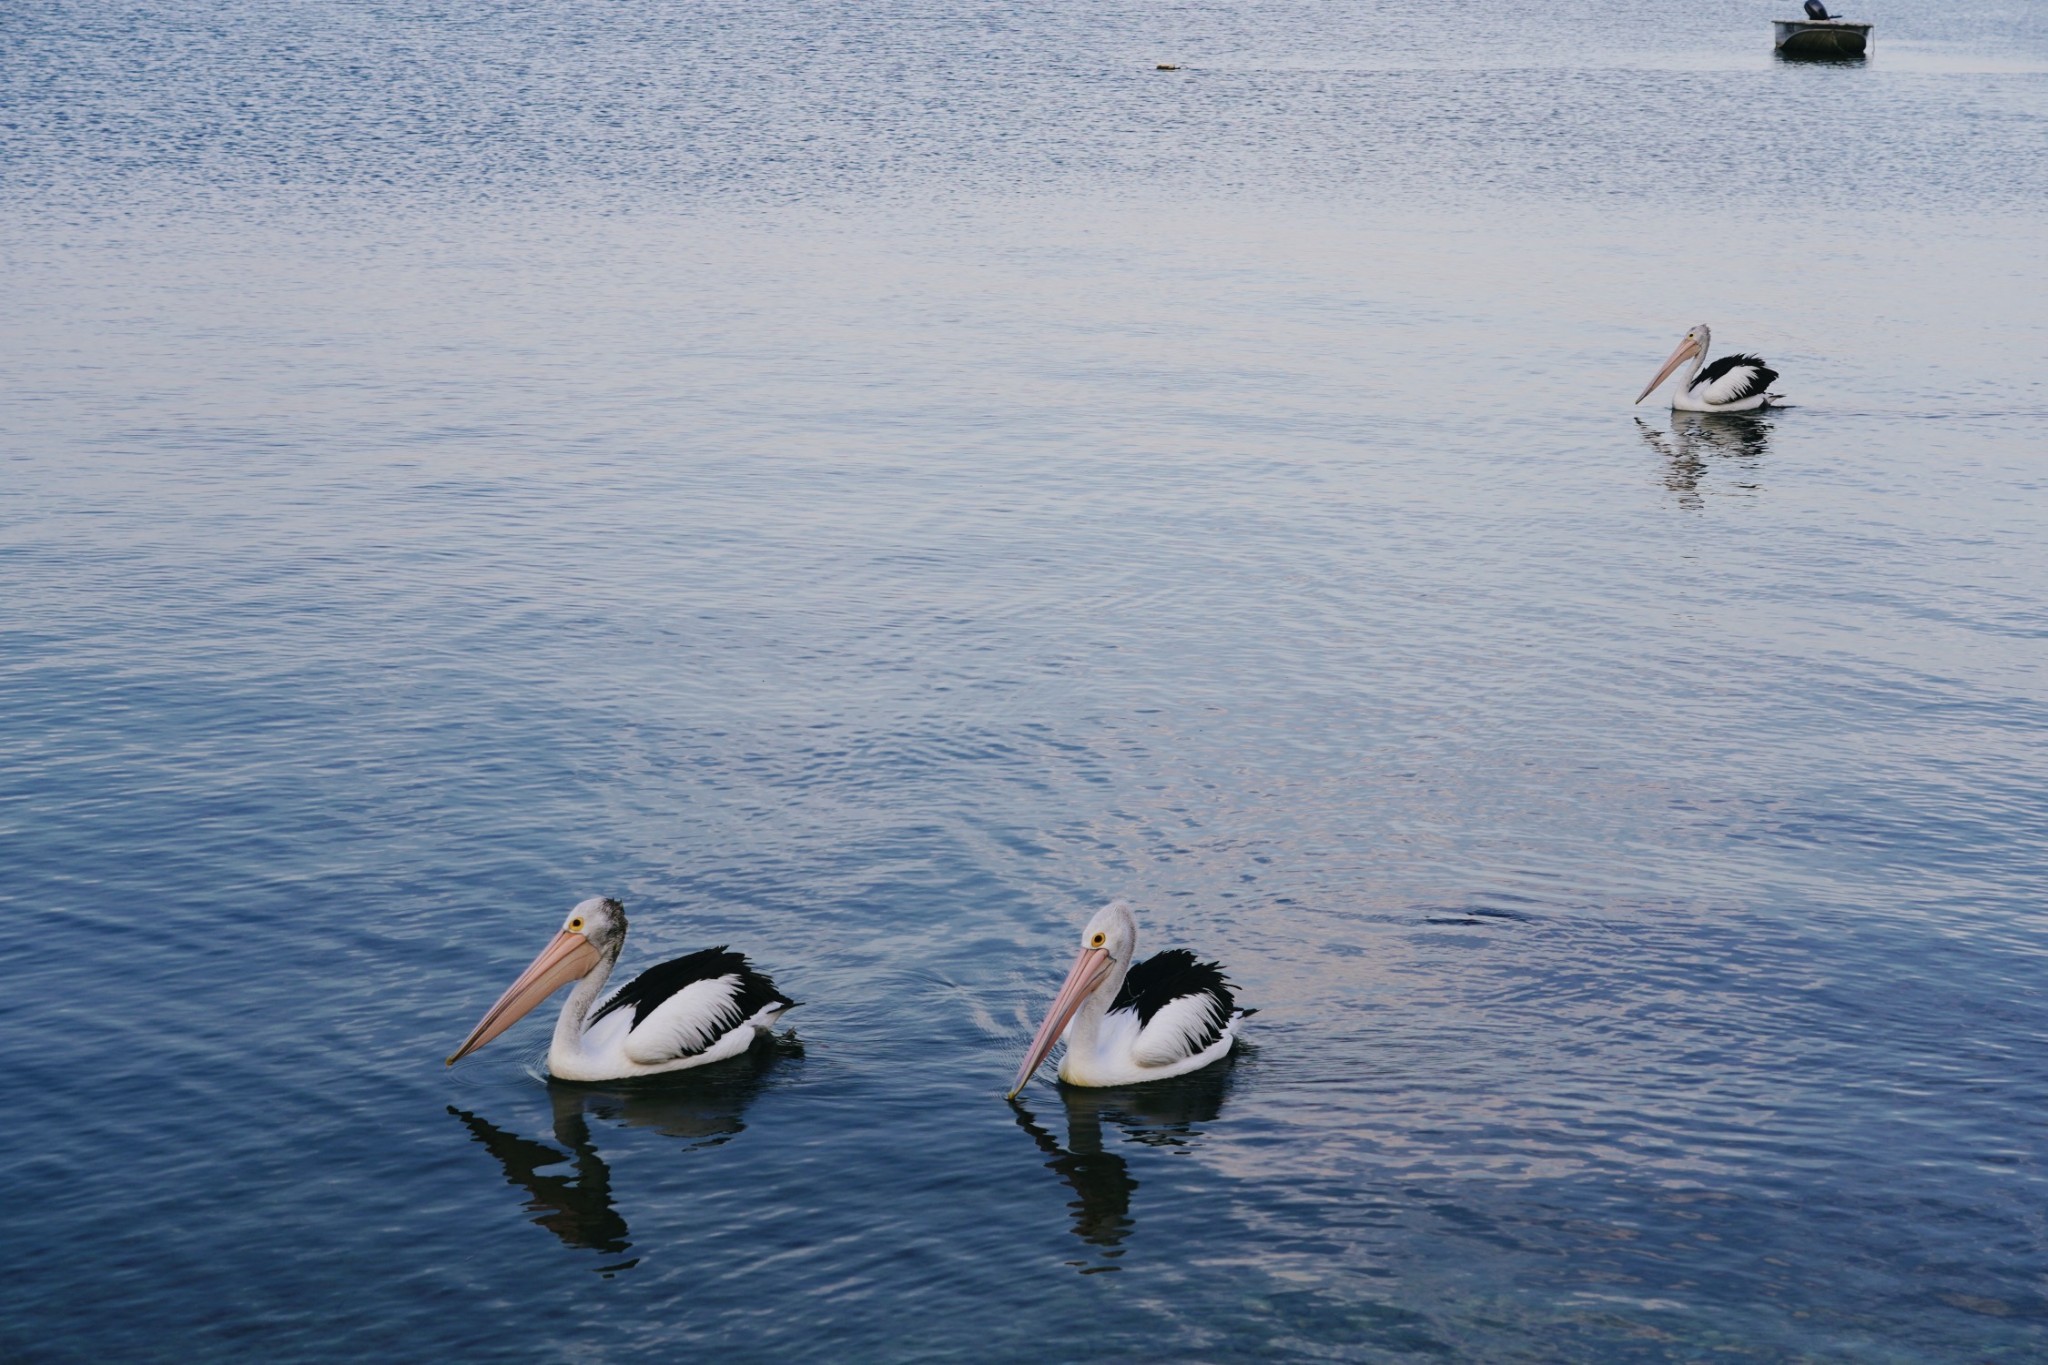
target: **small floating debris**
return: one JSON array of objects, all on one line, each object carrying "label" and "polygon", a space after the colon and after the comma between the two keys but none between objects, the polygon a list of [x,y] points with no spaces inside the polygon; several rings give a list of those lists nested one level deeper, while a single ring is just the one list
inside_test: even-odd
[{"label": "small floating debris", "polygon": [[1872,24],[1847,22],[1830,15],[1822,0],[1805,0],[1806,20],[1774,20],[1774,45],[1779,55],[1794,60],[1851,60],[1864,58]]},{"label": "small floating debris", "polygon": [[1160,63],[1156,65],[1155,69],[1159,71],[1178,71],[1182,69],[1180,65],[1169,63]]}]

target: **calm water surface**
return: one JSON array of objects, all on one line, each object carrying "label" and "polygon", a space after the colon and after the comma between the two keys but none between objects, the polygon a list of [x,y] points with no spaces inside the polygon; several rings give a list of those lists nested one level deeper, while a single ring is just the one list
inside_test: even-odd
[{"label": "calm water surface", "polygon": [[[1457,11],[1418,3],[941,5],[116,3],[0,13],[0,900],[15,927],[0,972],[0,1353],[30,1359],[2035,1360],[2048,1353],[2047,499],[2047,21],[2038,5],[1887,0],[1871,62],[1800,68],[1769,57],[1770,6],[1669,0]],[[714,1073],[648,1090],[548,1086],[537,1020],[450,1072],[440,1061],[577,898],[606,893],[634,916],[625,967],[731,942],[805,1002],[784,1039]],[[1259,1011],[1233,1064],[1128,1092],[1000,1092],[1091,908],[1130,896],[1149,940],[1217,955]],[[1792,407],[1757,421],[1682,418],[1629,401],[1688,324],[1778,365]]]}]

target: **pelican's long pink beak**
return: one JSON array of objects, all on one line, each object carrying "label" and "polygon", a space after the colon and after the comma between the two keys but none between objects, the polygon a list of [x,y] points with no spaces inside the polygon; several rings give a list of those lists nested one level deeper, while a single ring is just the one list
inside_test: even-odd
[{"label": "pelican's long pink beak", "polygon": [[1689,335],[1677,347],[1654,378],[1646,387],[1634,402],[1638,404],[1666,380],[1683,361],[1699,353],[1699,346],[1695,338]]},{"label": "pelican's long pink beak", "polygon": [[1067,977],[1032,1042],[1007,1094],[1012,1100],[1022,1090],[1060,1037],[1074,1014],[1107,977],[1111,968],[1111,959],[1106,949],[1084,948],[1078,955]]},{"label": "pelican's long pink beak", "polygon": [[446,1059],[449,1066],[493,1040],[563,985],[586,976],[599,962],[599,955],[585,935],[564,930],[559,933],[492,1006],[461,1046]]}]

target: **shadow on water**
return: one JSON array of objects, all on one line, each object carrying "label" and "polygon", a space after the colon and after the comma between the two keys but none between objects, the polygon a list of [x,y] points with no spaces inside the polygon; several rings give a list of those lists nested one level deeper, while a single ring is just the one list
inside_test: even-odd
[{"label": "shadow on water", "polygon": [[1759,461],[1767,453],[1775,422],[1761,414],[1710,414],[1673,411],[1669,431],[1659,431],[1639,417],[1635,421],[1646,444],[1665,461],[1664,486],[1677,495],[1680,506],[1696,510],[1705,504],[1699,487],[1715,461],[1735,461],[1736,487],[1752,493],[1758,487]]},{"label": "shadow on water", "polygon": [[[583,1084],[549,1081],[553,1144],[520,1136],[452,1105],[447,1109],[501,1166],[508,1184],[524,1192],[532,1221],[550,1231],[567,1246],[615,1257],[631,1249],[630,1228],[615,1206],[610,1169],[592,1135],[592,1119],[628,1128],[647,1129],[682,1142],[687,1150],[721,1145],[744,1130],[744,1112],[779,1063],[803,1058],[802,1044],[792,1033],[756,1045],[744,1055],[694,1073],[637,1083]],[[598,1267],[607,1278],[638,1265],[638,1257]],[[567,1163],[569,1171],[545,1171]]]},{"label": "shadow on water", "polygon": [[1095,1251],[1088,1259],[1069,1262],[1086,1275],[1112,1270],[1136,1224],[1130,1205],[1139,1183],[1124,1157],[1104,1147],[1105,1128],[1118,1129],[1123,1140],[1154,1147],[1190,1148],[1203,1136],[1198,1126],[1218,1118],[1232,1085],[1236,1055],[1192,1075],[1140,1086],[1098,1089],[1059,1085],[1058,1094],[1066,1115],[1066,1140],[1063,1146],[1020,1099],[1011,1101],[1018,1123],[1047,1157],[1046,1168],[1055,1172],[1077,1197],[1069,1202],[1073,1233]]}]

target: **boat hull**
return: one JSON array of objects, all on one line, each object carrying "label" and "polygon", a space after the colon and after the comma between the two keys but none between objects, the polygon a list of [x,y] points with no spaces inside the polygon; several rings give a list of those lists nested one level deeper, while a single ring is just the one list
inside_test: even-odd
[{"label": "boat hull", "polygon": [[1774,22],[1776,51],[1783,57],[1800,60],[1845,60],[1862,58],[1867,54],[1868,38],[1872,25],[1837,21],[1781,20]]}]

